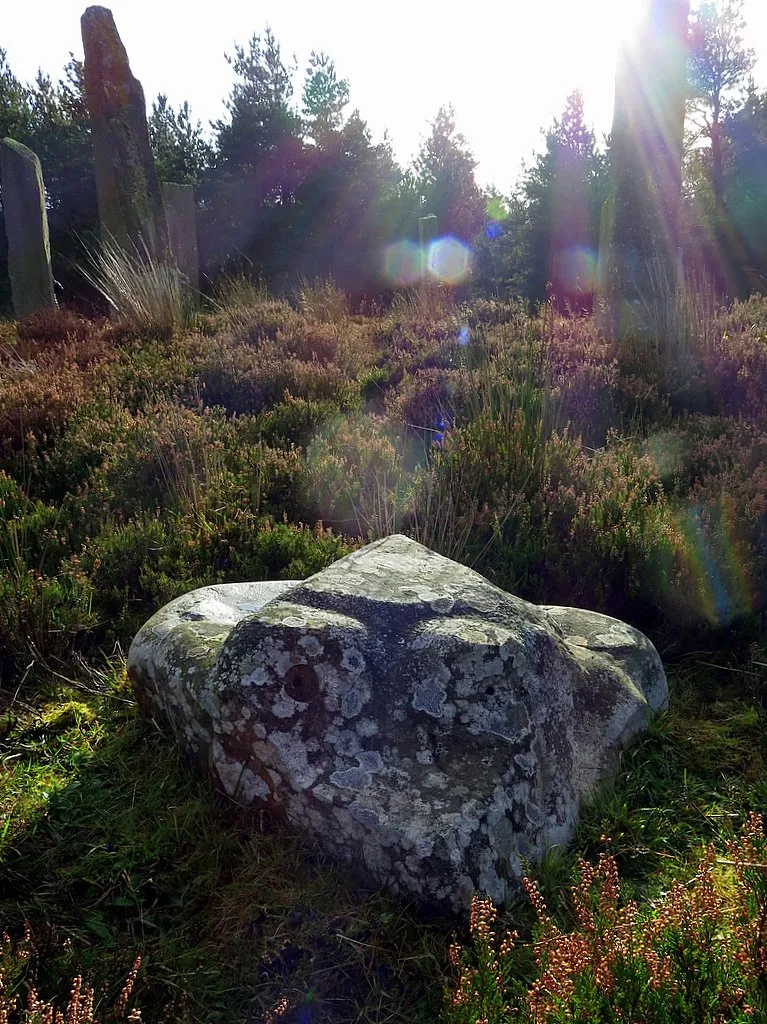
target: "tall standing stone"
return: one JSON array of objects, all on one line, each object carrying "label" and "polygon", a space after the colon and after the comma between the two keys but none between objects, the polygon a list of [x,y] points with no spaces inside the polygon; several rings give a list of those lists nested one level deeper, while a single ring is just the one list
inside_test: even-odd
[{"label": "tall standing stone", "polygon": [[683,133],[687,84],[689,0],[645,0],[645,14],[637,35],[625,45],[619,58],[611,148],[611,195],[609,252],[602,257],[602,266],[609,268],[608,298],[614,327],[619,335],[629,327],[632,302],[654,290],[656,302],[664,297],[657,294],[659,280],[667,296],[674,293],[680,238]]},{"label": "tall standing stone", "polygon": [[49,238],[44,186],[40,161],[36,154],[24,145],[10,138],[4,138],[0,144],[0,169],[5,227],[8,240],[8,263],[14,314],[19,319],[41,310],[57,307],[52,274]]},{"label": "tall standing stone", "polygon": [[86,9],[81,19],[81,26],[85,57],[85,90],[92,128],[99,213],[103,240],[113,239],[128,250],[145,245],[153,260],[166,261],[170,255],[169,237],[160,184],[149,140],[144,93],[141,84],[131,73],[127,53],[116,29],[111,11],[103,7],[93,6]]},{"label": "tall standing stone", "polygon": [[162,186],[162,191],[167,219],[171,250],[185,282],[187,292],[194,301],[199,293],[199,260],[194,189],[192,185],[164,182]]}]

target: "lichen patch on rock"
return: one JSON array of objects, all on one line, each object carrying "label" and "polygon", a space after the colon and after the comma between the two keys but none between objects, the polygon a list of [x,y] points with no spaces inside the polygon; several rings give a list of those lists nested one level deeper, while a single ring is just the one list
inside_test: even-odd
[{"label": "lichen patch on rock", "polygon": [[130,650],[129,671],[146,707],[166,713],[183,743],[204,757],[224,790],[235,799],[278,806],[337,859],[355,864],[368,875],[430,903],[464,910],[476,889],[500,903],[519,885],[523,859],[542,857],[549,846],[572,839],[582,799],[616,767],[620,748],[667,699],[666,679],[656,650],[641,633],[609,617],[576,609],[536,607],[498,589],[476,573],[399,535],[366,546],[303,582],[217,586],[196,591],[164,607],[142,628]]}]

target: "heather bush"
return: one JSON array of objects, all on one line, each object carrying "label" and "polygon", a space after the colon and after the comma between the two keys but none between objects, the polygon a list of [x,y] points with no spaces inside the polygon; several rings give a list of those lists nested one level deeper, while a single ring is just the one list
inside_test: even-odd
[{"label": "heather bush", "polygon": [[[619,358],[624,376],[635,381],[646,381],[648,386],[668,396],[670,408],[677,417],[693,414],[745,417],[764,424],[767,418],[767,408],[764,397],[767,380],[767,332],[764,328],[763,301],[754,299],[744,303],[735,303],[729,311],[720,310],[706,299],[703,312],[698,310],[687,325],[683,334],[687,340],[680,347],[676,342],[671,351],[648,345],[643,335],[624,340],[619,351]],[[658,420],[657,410],[651,409],[653,420]]]},{"label": "heather bush", "polygon": [[720,300],[712,280],[704,275],[689,276],[678,282],[659,261],[649,261],[645,269],[649,286],[640,296],[634,312],[634,333],[636,341],[648,348],[673,372],[678,368],[691,366],[708,352],[718,330],[717,323],[721,307]]},{"label": "heather bush", "polygon": [[432,436],[432,457],[416,476],[410,508],[413,535],[427,546],[490,574],[495,581],[512,589],[521,585],[541,552],[540,493],[544,475],[546,441],[554,419],[548,382],[545,346],[534,340],[521,341],[511,332],[501,329],[495,334],[467,347],[464,363],[455,377],[456,392],[451,413]]},{"label": "heather bush", "polygon": [[0,470],[0,668],[20,670],[55,659],[63,663],[93,623],[92,596],[87,580],[80,573],[69,571],[63,564],[75,540],[74,529],[66,517],[54,507],[32,498]]},{"label": "heather bush", "polygon": [[619,367],[614,344],[604,339],[597,330],[594,319],[590,317],[564,318],[548,310],[545,320],[545,354],[548,367],[549,384],[555,396],[558,422],[561,427],[568,425],[572,435],[581,437],[585,444],[595,447],[603,445],[611,428],[618,428],[622,422],[624,405],[619,394]]},{"label": "heather bush", "polygon": [[310,519],[317,518],[341,531],[372,539],[399,531],[412,455],[404,437],[383,418],[369,415],[351,417],[332,422],[310,444],[301,478],[304,507]]},{"label": "heather bush", "polygon": [[478,324],[495,325],[513,323],[523,324],[528,318],[529,314],[525,304],[520,301],[501,301],[497,299],[480,298],[461,304],[459,310],[460,319],[471,328],[475,328]]},{"label": "heather bush", "polygon": [[50,573],[58,571],[62,558],[71,550],[71,525],[61,510],[52,505],[33,498],[14,480],[0,470],[0,567],[21,564],[40,573]]},{"label": "heather bush", "polygon": [[338,368],[349,377],[355,378],[370,369],[378,355],[373,325],[348,318],[341,323],[308,322],[290,332],[279,332],[272,343],[265,347],[273,354],[307,363],[332,365],[332,369]]},{"label": "heather bush", "polygon": [[86,342],[92,335],[101,333],[93,322],[75,313],[67,307],[59,307],[39,311],[18,322],[16,328],[18,338],[24,342],[33,342],[40,348],[73,340],[79,343]]},{"label": "heather bush", "polygon": [[47,667],[53,662],[60,666],[66,663],[77,649],[81,649],[96,620],[93,611],[93,594],[88,581],[80,572],[63,570],[53,576],[46,576],[20,558],[15,560],[3,554],[0,558],[0,665],[5,664],[10,672],[14,670],[20,675],[36,666]]},{"label": "heather bush", "polygon": [[76,495],[100,467],[124,446],[135,424],[135,418],[124,406],[112,400],[103,398],[84,403],[73,415],[66,429],[58,434],[52,446],[42,453],[28,454],[27,465],[30,476],[30,491],[45,497],[49,502],[64,503],[68,494]]},{"label": "heather bush", "polygon": [[[580,860],[578,880],[569,892],[575,924],[571,930],[562,930],[553,919],[536,883],[526,879],[525,887],[538,919],[531,943],[520,946],[517,933],[496,934],[496,911],[489,899],[474,897],[470,922],[471,948],[451,945],[450,956],[457,978],[445,1012],[447,1024],[524,1024],[564,1024],[571,1021],[599,1021],[620,1024],[724,1024],[764,1019],[767,1012],[767,886],[764,878],[767,847],[762,816],[753,813],[737,838],[727,844],[726,857],[718,857],[714,846],[706,847],[691,883],[673,882],[669,891],[648,907],[622,900],[616,859],[605,853],[596,865]],[[533,952],[534,976],[531,982],[521,981],[517,967]]]},{"label": "heather bush", "polygon": [[124,520],[142,511],[169,510],[199,510],[208,502],[231,503],[236,506],[247,500],[256,510],[280,514],[294,505],[301,456],[296,449],[278,450],[248,438],[255,432],[251,422],[227,419],[220,409],[205,408],[195,411],[177,405],[163,404],[135,416],[120,441],[91,474],[87,490],[81,497],[82,502],[107,508]]},{"label": "heather bush", "polygon": [[270,347],[262,351],[206,339],[207,345],[196,350],[193,361],[194,374],[199,384],[200,392],[206,404],[222,406],[227,412],[257,414],[283,398],[288,391],[295,398],[335,401],[341,408],[353,408],[359,404],[359,387],[336,364],[313,361],[303,361],[280,354]]},{"label": "heather bush", "polygon": [[429,366],[447,367],[459,365],[461,347],[466,344],[469,328],[460,314],[450,290],[435,286],[398,294],[387,313],[377,322],[376,340],[389,363],[399,364],[410,373]]},{"label": "heather bush", "polygon": [[580,436],[584,444],[595,448],[604,445],[610,431],[621,426],[622,418],[620,404],[616,399],[618,373],[615,364],[582,363],[569,373],[558,373],[552,378],[553,393],[557,403],[558,417],[561,424],[568,427],[574,435]]},{"label": "heather bush", "polygon": [[162,343],[155,341],[125,341],[117,352],[117,359],[103,371],[104,389],[113,402],[123,406],[133,414],[164,401],[198,405],[200,397],[200,385],[195,375],[192,362],[192,354],[198,350],[198,336],[191,335],[186,339],[175,339]]},{"label": "heather bush", "polygon": [[136,957],[118,996],[111,1006],[103,1004],[107,1002],[96,993],[95,988],[78,975],[72,979],[67,1001],[58,1009],[55,996],[49,1000],[42,999],[38,991],[39,975],[46,967],[45,954],[36,947],[27,923],[23,936],[15,940],[5,931],[0,938],[0,1023],[5,1024],[96,1024],[107,1021],[124,1020],[132,1024],[141,1024],[141,1011],[136,1007],[128,1009],[142,962],[140,955]]},{"label": "heather bush", "polygon": [[385,319],[396,322],[430,326],[442,324],[458,317],[458,307],[454,290],[437,283],[429,283],[419,287],[398,291],[394,296]]},{"label": "heather bush", "polygon": [[364,410],[373,413],[380,415],[384,413],[386,400],[390,392],[403,380],[404,374],[402,368],[390,365],[386,366],[377,365],[361,374],[359,380],[360,394]]},{"label": "heather bush", "polygon": [[684,543],[651,458],[638,454],[634,446],[613,436],[607,447],[590,455],[566,435],[553,438],[547,448],[547,479],[543,492],[546,520],[546,545],[540,581],[540,598],[555,603],[570,603],[630,617],[637,602],[660,606],[684,585]]},{"label": "heather bush", "polygon": [[672,430],[650,435],[643,446],[664,474],[670,494],[684,498],[695,485],[714,478],[720,473],[742,466],[744,475],[755,473],[767,458],[767,433],[758,425],[744,419],[704,416],[687,417]]},{"label": "heather bush", "polygon": [[644,445],[663,481],[672,506],[687,565],[689,586],[684,593],[674,595],[675,608],[667,611],[684,622],[722,626],[750,616],[767,605],[767,436],[758,426],[747,421],[712,417],[691,417],[676,429],[649,437]]},{"label": "heather bush", "polygon": [[18,343],[18,339],[17,322],[0,319],[0,353],[15,349]]},{"label": "heather bush", "polygon": [[745,300],[736,300],[729,309],[719,311],[716,328],[724,333],[746,332],[756,338],[767,339],[767,306],[762,295],[754,294]]},{"label": "heather bush", "polygon": [[337,354],[341,330],[333,323],[310,323],[301,324],[300,328],[285,332],[279,332],[274,341],[269,347],[270,352],[305,362],[317,362],[323,364],[335,361]]},{"label": "heather bush", "polygon": [[287,302],[255,296],[245,302],[238,293],[232,302],[226,299],[215,315],[216,333],[229,335],[234,343],[256,347],[263,342],[276,339],[278,334],[289,335],[300,330],[305,324],[305,318]]},{"label": "heather bush", "polygon": [[525,422],[521,411],[510,410],[508,415],[482,418],[446,431],[428,463],[416,476],[409,508],[409,532],[420,542],[446,556],[468,564],[487,575],[499,585],[518,591],[542,556],[542,511],[538,497],[540,461],[529,457],[529,437],[525,437]]},{"label": "heather bush", "polygon": [[420,335],[409,327],[394,331],[390,340],[381,343],[382,358],[381,363],[392,378],[401,378],[407,373],[416,373],[419,369],[434,368],[452,369],[460,366],[463,356],[464,344],[461,339],[460,325],[452,324],[444,331],[425,330]]},{"label": "heather bush", "polygon": [[336,287],[332,280],[324,280],[309,281],[305,279],[299,283],[296,297],[299,310],[309,319],[317,322],[340,323],[345,319],[348,313],[348,302],[344,293]]},{"label": "heather bush", "polygon": [[197,503],[199,491],[215,489],[220,479],[227,471],[225,453],[236,446],[236,431],[219,411],[204,409],[200,412],[163,402],[134,416],[91,477],[91,486],[111,508],[127,519],[138,512]]},{"label": "heather bush", "polygon": [[57,434],[92,394],[92,383],[90,375],[76,366],[68,365],[57,371],[44,372],[34,363],[29,363],[22,371],[2,381],[0,392],[0,464],[18,454],[29,441],[42,447],[50,446]]},{"label": "heather bush", "polygon": [[461,399],[461,385],[465,383],[465,375],[456,369],[429,368],[416,370],[413,374],[406,375],[398,386],[387,392],[384,401],[385,415],[407,427],[426,434],[430,431],[440,433],[440,425],[454,419],[461,414],[464,404]]},{"label": "heather bush", "polygon": [[722,333],[713,344],[705,362],[706,384],[711,395],[714,407],[718,415],[749,419],[767,428],[767,333],[760,334],[743,330]]},{"label": "heather bush", "polygon": [[314,437],[321,429],[337,419],[343,418],[344,412],[335,402],[328,400],[315,400],[303,398],[295,398],[288,392],[283,399],[258,416],[254,425],[265,443],[285,448],[293,444],[305,449]]},{"label": "heather bush", "polygon": [[273,579],[302,579],[319,571],[351,550],[349,542],[319,524],[313,528],[281,522],[259,514],[246,505],[229,505],[169,515],[140,516],[122,525],[108,525],[69,562],[73,571],[85,575],[93,589],[95,604],[108,625],[107,636],[126,644],[147,616],[163,604],[196,587],[217,583]]}]

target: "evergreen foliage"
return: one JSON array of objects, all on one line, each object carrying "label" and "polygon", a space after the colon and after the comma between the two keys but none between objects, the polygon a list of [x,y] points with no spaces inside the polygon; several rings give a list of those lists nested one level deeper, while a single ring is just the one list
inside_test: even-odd
[{"label": "evergreen foliage", "polygon": [[[391,243],[419,241],[419,219],[434,216],[428,235],[453,236],[473,250],[471,286],[477,295],[519,296],[536,303],[553,296],[560,309],[589,309],[594,299],[602,207],[608,195],[608,166],[616,160],[614,145],[595,140],[580,93],[569,95],[565,108],[544,133],[543,146],[509,194],[478,187],[475,160],[448,104],[437,111],[411,166],[398,167],[386,135],[378,142],[357,109],[349,112],[350,85],[327,53],[313,49],[294,96],[295,62],[285,59],[274,33],[268,27],[225,56],[235,76],[224,114],[206,130],[185,102],[176,107],[160,92],[149,114],[150,137],[161,179],[193,184],[197,195],[202,268],[209,278],[235,269],[285,292],[304,279],[329,276],[351,293],[373,297],[397,285],[383,274],[383,253]],[[681,245],[689,272],[709,275],[720,290],[738,296],[763,287],[766,272],[767,189],[764,184],[765,95],[749,79],[755,55],[743,42],[743,0],[707,0],[693,14],[690,25],[688,132]],[[40,156],[47,191],[54,272],[62,300],[77,304],[99,301],[76,268],[99,229],[82,63],[71,57],[58,81],[42,71],[28,84],[15,77],[5,51],[0,50],[0,134],[17,138]],[[9,308],[3,235],[0,231],[0,308]]]},{"label": "evergreen foliage", "polygon": [[213,149],[205,137],[200,121],[193,123],[189,104],[185,101],[177,110],[169,104],[166,94],[159,94],[152,106],[152,111],[148,122],[150,142],[153,150],[160,180],[182,184],[200,185],[213,159]]}]

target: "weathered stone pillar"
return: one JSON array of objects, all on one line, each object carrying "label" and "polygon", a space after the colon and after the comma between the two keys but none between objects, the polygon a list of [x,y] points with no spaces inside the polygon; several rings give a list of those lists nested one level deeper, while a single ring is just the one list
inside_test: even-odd
[{"label": "weathered stone pillar", "polygon": [[170,258],[168,231],[160,185],[149,140],[144,93],[140,83],[131,72],[126,51],[116,29],[111,11],[103,7],[94,6],[86,9],[81,19],[81,26],[85,57],[85,90],[92,128],[99,213],[103,241],[113,240],[131,252],[136,245],[143,252],[142,241],[153,259],[164,261]]},{"label": "weathered stone pillar", "polygon": [[39,158],[33,151],[11,138],[4,138],[0,144],[0,169],[5,227],[8,240],[8,263],[14,314],[19,319],[41,310],[57,307],[52,274],[49,238],[44,186]]},{"label": "weathered stone pillar", "polygon": [[619,58],[611,146],[611,205],[610,252],[601,257],[603,267],[609,268],[609,300],[613,325],[619,335],[632,328],[631,305],[642,296],[663,302],[662,292],[674,294],[680,231],[683,136],[686,94],[690,0],[645,0],[646,13],[637,35],[625,45]]},{"label": "weathered stone pillar", "polygon": [[163,182],[162,191],[167,219],[171,250],[184,280],[188,295],[196,302],[199,294],[199,261],[194,190],[193,185]]}]

